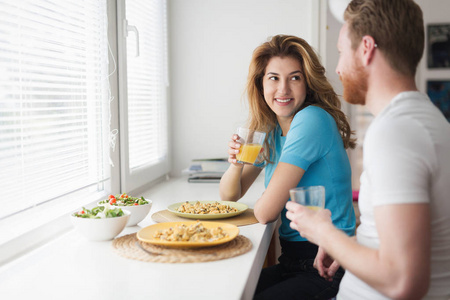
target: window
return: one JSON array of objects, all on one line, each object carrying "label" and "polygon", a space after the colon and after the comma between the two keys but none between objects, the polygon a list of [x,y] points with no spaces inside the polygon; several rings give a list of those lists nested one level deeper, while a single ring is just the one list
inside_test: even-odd
[{"label": "window", "polygon": [[[111,17],[111,7],[116,8],[115,1],[27,0],[12,1],[0,0],[0,182],[2,194],[0,216],[0,245],[24,233],[71,211],[95,201],[108,194],[121,192],[120,181],[121,171],[129,175],[156,166],[152,171],[153,177],[146,177],[125,186],[127,192],[167,173],[166,84],[166,37],[165,0],[131,1],[127,18],[140,26],[140,38],[128,43],[129,53],[120,63],[127,67],[119,75],[116,66],[117,54],[114,47],[109,47],[108,38],[112,31],[119,41],[123,40],[116,30],[116,10]],[[128,101],[116,101],[119,97],[111,87],[119,83],[119,77],[128,83]],[[122,143],[119,148],[126,148],[125,157],[119,158],[127,168],[126,172],[115,156],[116,141]],[[124,126],[117,128],[119,114],[126,117]],[[134,54],[138,42],[140,54],[135,60]],[[119,16],[122,2],[118,1]]]},{"label": "window", "polygon": [[126,1],[124,8],[119,10],[119,23],[122,27],[123,35],[127,36],[126,43],[122,38],[119,49],[120,64],[123,70],[127,70],[127,76],[120,80],[121,100],[123,114],[121,120],[121,136],[122,170],[122,191],[129,191],[143,185],[146,181],[155,179],[162,173],[168,173],[167,140],[167,112],[166,89],[168,84],[167,67],[167,57],[166,20],[165,15],[166,5],[165,1],[159,0],[152,1]]}]

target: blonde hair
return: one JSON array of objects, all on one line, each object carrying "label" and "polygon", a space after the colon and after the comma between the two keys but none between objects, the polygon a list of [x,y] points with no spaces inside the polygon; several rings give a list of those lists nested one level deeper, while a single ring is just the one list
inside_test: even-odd
[{"label": "blonde hair", "polygon": [[263,78],[267,64],[272,57],[291,57],[298,60],[302,67],[306,82],[307,95],[305,101],[300,110],[310,105],[321,107],[326,111],[334,118],[343,141],[344,147],[353,149],[356,145],[356,139],[351,137],[353,133],[345,115],[341,110],[341,102],[328,81],[325,75],[325,70],[313,48],[304,40],[298,37],[287,35],[276,35],[255,49],[250,64],[246,88],[249,105],[249,127],[256,130],[266,132],[268,137],[264,144],[264,161],[271,162],[269,149],[274,146],[268,143],[273,132],[277,125],[277,116],[264,101]]},{"label": "blonde hair", "polygon": [[424,48],[424,27],[422,11],[418,5],[411,0],[353,0],[349,4],[344,14],[344,18],[347,22],[349,26],[349,37],[352,43],[352,48],[355,49],[359,46],[363,36],[368,35],[372,37],[377,45],[377,49],[383,53],[390,66],[399,73],[409,76],[415,76],[417,66],[423,54]]}]

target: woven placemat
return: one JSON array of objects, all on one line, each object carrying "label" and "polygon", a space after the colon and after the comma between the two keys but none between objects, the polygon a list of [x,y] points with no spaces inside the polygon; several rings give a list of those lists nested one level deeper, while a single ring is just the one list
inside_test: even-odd
[{"label": "woven placemat", "polygon": [[[209,219],[204,221],[212,222],[216,222],[232,224],[237,226],[241,226],[254,224],[258,222],[254,214],[253,209],[248,209],[243,213],[234,217],[219,219]],[[181,217],[173,213],[168,210],[163,210],[157,212],[152,215],[152,220],[158,223],[167,222],[195,221],[195,219],[190,219]]]},{"label": "woven placemat", "polygon": [[[169,248],[142,242],[138,240],[135,233],[113,239],[112,246],[115,252],[124,257],[147,262],[172,263],[195,263],[220,260],[237,256],[245,253],[251,250],[252,244],[250,240],[242,235],[238,235],[235,239],[223,244],[211,247],[188,249]],[[137,243],[146,250],[147,251],[142,250],[137,244]]]}]

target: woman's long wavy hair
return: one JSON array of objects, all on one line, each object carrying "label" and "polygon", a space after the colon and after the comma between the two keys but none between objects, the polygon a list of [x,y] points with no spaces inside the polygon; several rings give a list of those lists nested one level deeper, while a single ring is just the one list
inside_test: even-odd
[{"label": "woman's long wavy hair", "polygon": [[299,109],[299,111],[307,106],[312,105],[320,107],[327,111],[335,120],[343,141],[345,149],[356,147],[356,139],[351,137],[354,132],[352,132],[346,116],[341,110],[341,103],[337,95],[325,75],[325,70],[313,48],[304,40],[298,37],[287,35],[275,35],[270,40],[257,47],[254,51],[250,65],[246,88],[249,105],[249,127],[256,130],[266,132],[268,137],[264,143],[264,148],[263,159],[270,163],[270,147],[274,146],[268,143],[278,123],[276,114],[270,108],[267,104],[264,98],[263,83],[263,79],[269,60],[274,57],[291,57],[298,60],[301,64],[306,82],[307,95],[304,103]]}]

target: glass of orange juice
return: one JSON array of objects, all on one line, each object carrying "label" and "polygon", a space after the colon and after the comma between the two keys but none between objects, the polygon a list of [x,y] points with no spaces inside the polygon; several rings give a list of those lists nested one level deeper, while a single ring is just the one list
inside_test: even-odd
[{"label": "glass of orange juice", "polygon": [[325,186],[309,186],[307,187],[298,187],[290,190],[290,196],[291,200],[296,202],[309,208],[314,210],[318,210],[320,208],[324,209],[325,205]]},{"label": "glass of orange juice", "polygon": [[237,130],[237,134],[239,137],[239,143],[241,143],[240,151],[236,156],[238,162],[241,163],[254,164],[262,148],[264,141],[266,133],[253,130],[247,128],[239,127]]}]

